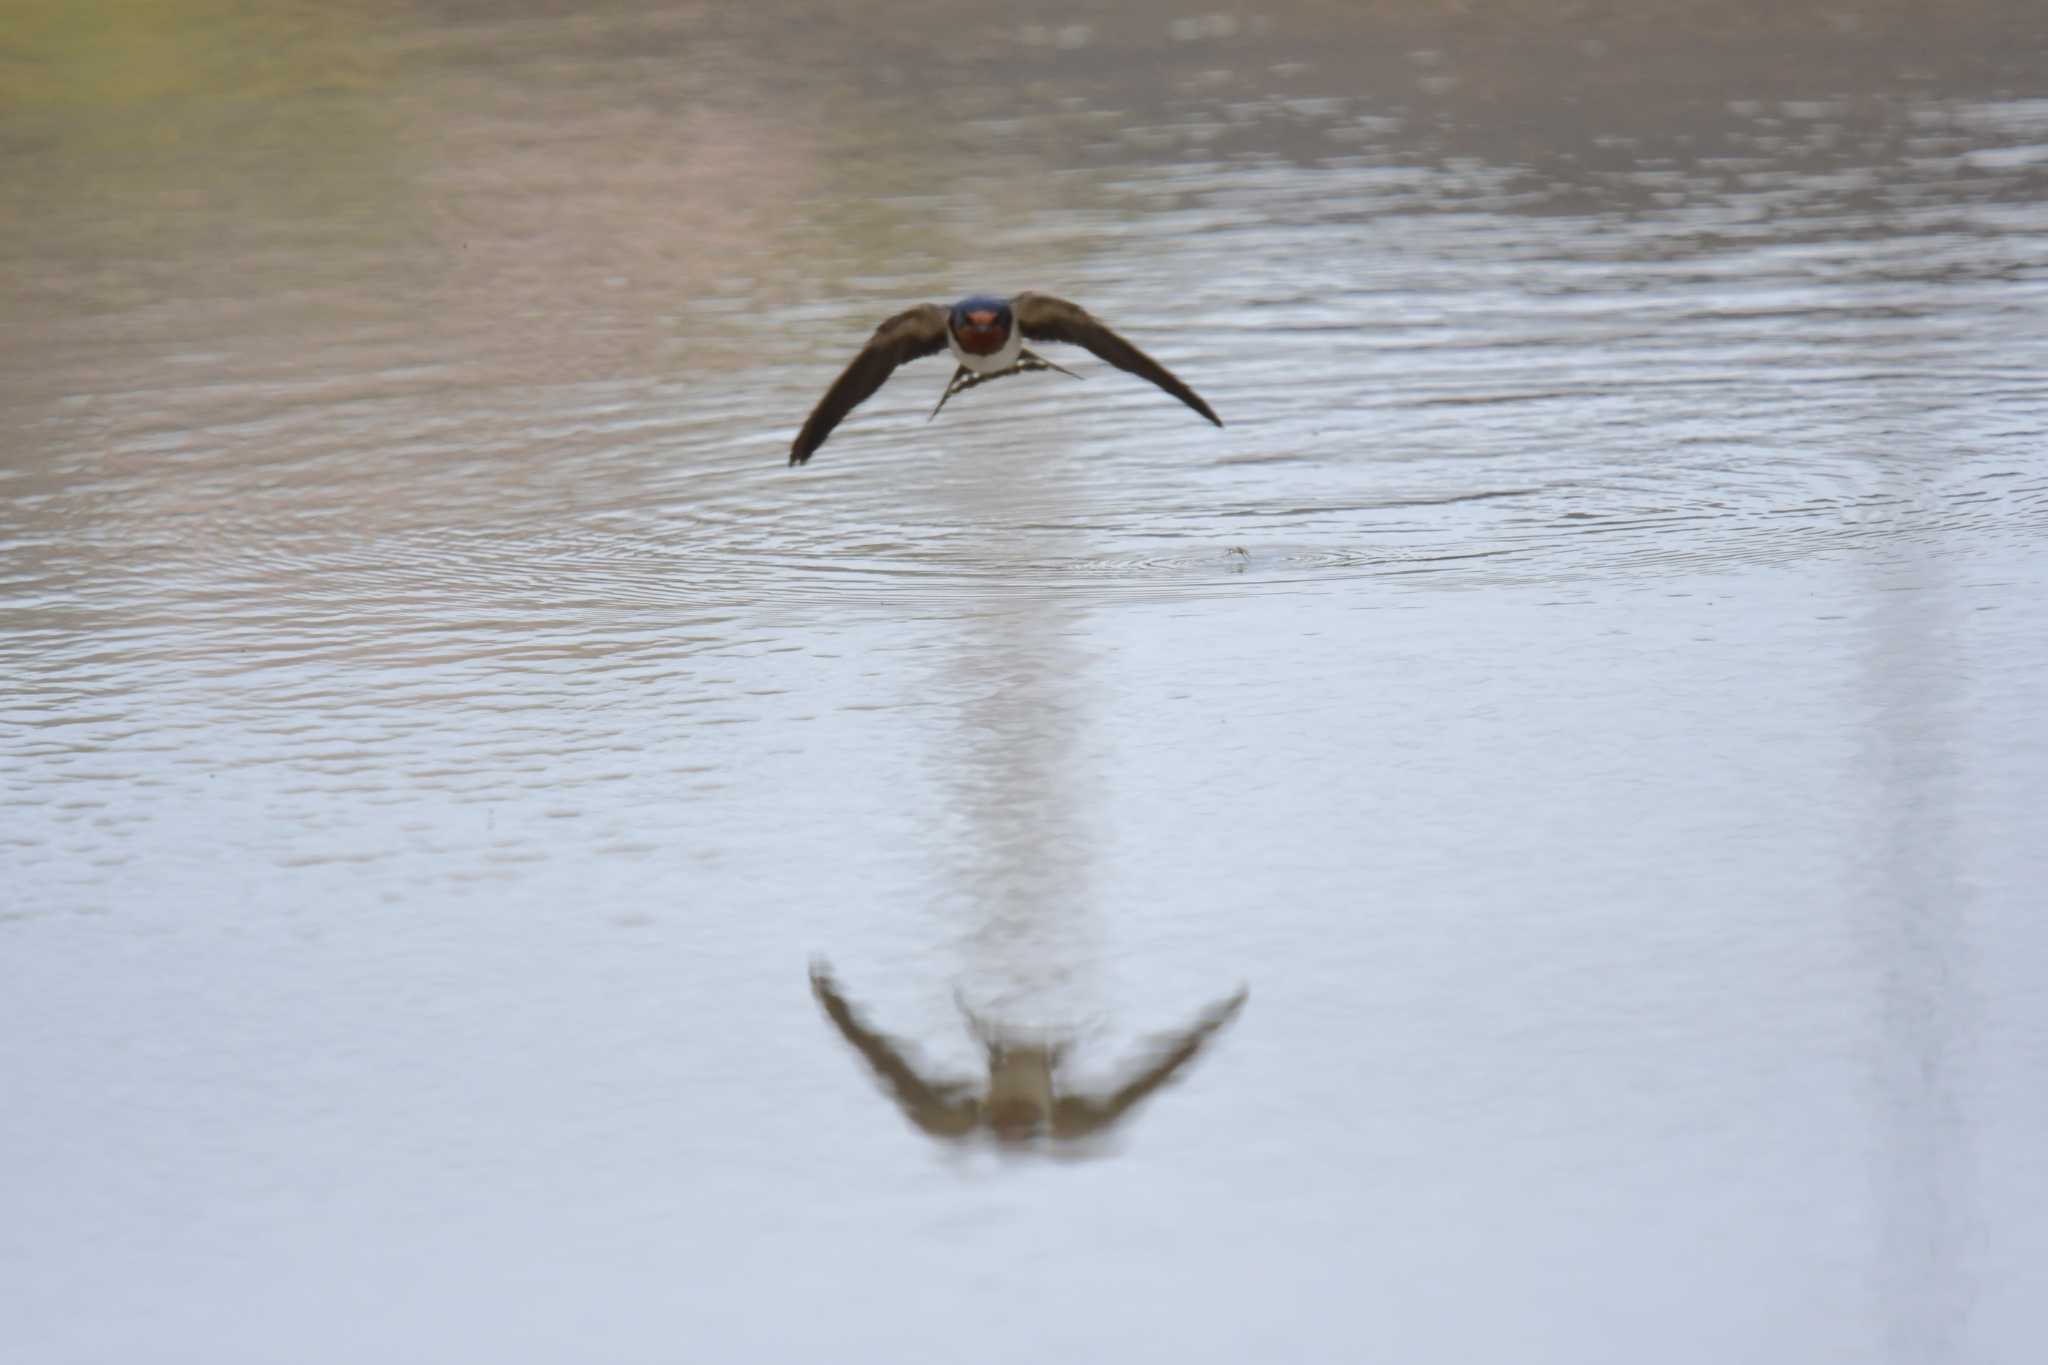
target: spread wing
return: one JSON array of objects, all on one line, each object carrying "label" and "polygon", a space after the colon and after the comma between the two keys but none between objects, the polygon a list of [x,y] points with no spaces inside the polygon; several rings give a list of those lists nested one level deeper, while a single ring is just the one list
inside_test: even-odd
[{"label": "spread wing", "polygon": [[1246,1001],[1248,990],[1241,988],[1236,994],[1212,1007],[1185,1032],[1162,1041],[1158,1055],[1111,1094],[1100,1099],[1081,1095],[1062,1096],[1056,1106],[1053,1124],[1055,1137],[1087,1137],[1112,1127],[1125,1113],[1170,1082],[1203,1048],[1211,1036],[1231,1022]]},{"label": "spread wing", "polygon": [[973,1131],[978,1107],[970,1086],[963,1082],[924,1077],[908,1059],[902,1044],[868,1027],[839,992],[825,964],[815,961],[810,969],[813,992],[844,1039],[862,1055],[907,1118],[932,1137],[956,1138]]},{"label": "spread wing", "polygon": [[863,348],[817,403],[792,445],[789,463],[795,465],[806,463],[831,432],[849,412],[876,392],[900,364],[938,352],[946,347],[946,310],[937,304],[925,304],[907,310],[883,321]]},{"label": "spread wing", "polygon": [[1111,365],[1149,380],[1219,427],[1223,425],[1205,401],[1175,375],[1076,304],[1048,295],[1026,292],[1012,298],[1012,310],[1026,340],[1063,342],[1082,346]]}]

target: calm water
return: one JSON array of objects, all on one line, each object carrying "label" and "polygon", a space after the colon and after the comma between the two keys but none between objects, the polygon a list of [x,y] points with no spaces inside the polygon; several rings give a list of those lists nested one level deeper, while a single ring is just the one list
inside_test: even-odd
[{"label": "calm water", "polygon": [[[1973,0],[1932,33],[1851,4],[1756,31],[1691,0],[1646,5],[1640,24],[1518,8],[1514,29],[1413,4],[1218,13],[1138,3],[1113,20],[969,6],[345,5],[299,10],[28,4],[0,77],[0,1197],[0,1347],[25,1362],[878,1360],[1001,1359],[2031,1362],[2048,1322],[2048,817],[2048,48],[2032,5]],[[1030,286],[1082,300],[1202,391],[1226,430],[1091,359],[961,396],[927,426],[948,363],[906,368],[801,471],[783,461],[803,414],[878,319],[912,302]],[[1066,1127],[1011,1143],[987,1116],[1051,1086]]]}]

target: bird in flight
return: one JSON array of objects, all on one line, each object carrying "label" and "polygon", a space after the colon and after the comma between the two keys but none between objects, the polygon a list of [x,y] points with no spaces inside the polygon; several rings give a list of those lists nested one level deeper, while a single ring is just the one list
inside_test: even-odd
[{"label": "bird in flight", "polygon": [[948,308],[928,302],[886,319],[816,405],[791,446],[790,465],[805,464],[850,411],[875,393],[899,365],[949,348],[958,362],[955,374],[932,411],[933,418],[952,395],[992,379],[1039,370],[1070,372],[1023,347],[1024,340],[1080,345],[1112,365],[1151,381],[1220,428],[1223,424],[1204,400],[1170,371],[1079,306],[1059,298],[1027,291],[1008,299],[981,295],[969,296]]},{"label": "bird in flight", "polygon": [[811,976],[813,992],[844,1039],[866,1060],[875,1075],[911,1123],[935,1139],[967,1141],[984,1132],[1006,1147],[1049,1146],[1106,1136],[1139,1104],[1176,1080],[1212,1039],[1234,1019],[1248,998],[1245,988],[1208,1009],[1187,1029],[1157,1040],[1135,1068],[1111,1089],[1095,1093],[1073,1090],[1062,1083],[1060,1072],[1068,1050],[1067,1042],[1012,1034],[976,1016],[960,1002],[970,1030],[985,1050],[987,1084],[927,1073],[915,1064],[916,1050],[874,1029],[845,999],[825,963],[813,962]]}]

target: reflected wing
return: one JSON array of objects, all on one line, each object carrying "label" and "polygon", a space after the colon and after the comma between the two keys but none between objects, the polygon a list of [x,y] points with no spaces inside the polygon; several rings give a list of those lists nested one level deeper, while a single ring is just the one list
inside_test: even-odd
[{"label": "reflected wing", "polygon": [[1172,373],[1079,306],[1051,296],[1027,292],[1012,298],[1012,310],[1026,340],[1066,342],[1084,347],[1111,365],[1146,379],[1177,398],[1217,426],[1224,425],[1203,399]]},{"label": "reflected wing", "polygon": [[937,304],[926,304],[901,312],[882,323],[860,352],[820,399],[793,443],[789,462],[793,465],[805,464],[834,428],[854,408],[878,390],[898,365],[941,351],[946,345],[946,310]]},{"label": "reflected wing", "polygon": [[977,1105],[965,1082],[929,1079],[919,1074],[904,1056],[904,1049],[892,1039],[867,1027],[839,992],[823,962],[813,962],[810,979],[816,996],[844,1039],[862,1055],[905,1115],[918,1127],[934,1137],[961,1137],[974,1128]]},{"label": "reflected wing", "polygon": [[1070,1138],[1091,1136],[1112,1126],[1131,1109],[1171,1081],[1200,1052],[1211,1037],[1233,1019],[1246,1001],[1248,991],[1244,989],[1214,1006],[1182,1034],[1163,1040],[1157,1056],[1108,1096],[1098,1098],[1076,1095],[1062,1097],[1056,1106],[1054,1118],[1055,1137]]}]

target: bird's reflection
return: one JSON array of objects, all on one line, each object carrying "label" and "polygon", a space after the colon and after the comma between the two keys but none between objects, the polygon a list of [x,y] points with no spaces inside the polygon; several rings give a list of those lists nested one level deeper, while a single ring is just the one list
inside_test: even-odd
[{"label": "bird's reflection", "polygon": [[1152,1052],[1124,1079],[1098,1095],[1062,1089],[1058,1076],[1071,1042],[1007,1031],[960,1005],[969,1029],[987,1055],[986,1081],[927,1076],[907,1059],[905,1045],[869,1027],[845,1000],[824,962],[814,962],[811,971],[812,990],[843,1037],[865,1059],[896,1104],[914,1125],[932,1138],[961,1143],[985,1134],[1009,1148],[1038,1142],[1077,1143],[1105,1136],[1144,1100],[1173,1081],[1215,1035],[1237,1015],[1248,995],[1244,988],[1208,1009],[1189,1028],[1156,1041]]}]

